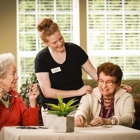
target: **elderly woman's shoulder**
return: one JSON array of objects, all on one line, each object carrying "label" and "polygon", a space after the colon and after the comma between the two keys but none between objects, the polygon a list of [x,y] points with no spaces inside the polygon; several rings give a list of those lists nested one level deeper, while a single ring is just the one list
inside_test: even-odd
[{"label": "elderly woman's shoulder", "polygon": [[132,94],[127,92],[125,89],[119,88],[118,89],[116,93],[116,96],[120,96],[129,97],[133,98]]},{"label": "elderly woman's shoulder", "polygon": [[10,92],[11,94],[12,95],[16,95],[20,96],[20,95],[17,91],[17,90],[13,88]]},{"label": "elderly woman's shoulder", "polygon": [[93,94],[97,94],[95,93],[99,94],[100,92],[98,87],[94,87],[96,88],[93,88]]}]

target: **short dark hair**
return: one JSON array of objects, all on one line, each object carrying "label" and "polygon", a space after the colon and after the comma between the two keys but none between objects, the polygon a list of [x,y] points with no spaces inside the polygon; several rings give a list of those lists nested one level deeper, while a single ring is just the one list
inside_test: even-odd
[{"label": "short dark hair", "polygon": [[106,62],[102,64],[97,67],[97,73],[98,79],[101,72],[102,72],[106,74],[107,75],[112,76],[116,78],[116,82],[119,83],[120,81],[120,84],[122,79],[123,73],[120,67],[119,66],[119,65],[114,64],[110,62]]}]

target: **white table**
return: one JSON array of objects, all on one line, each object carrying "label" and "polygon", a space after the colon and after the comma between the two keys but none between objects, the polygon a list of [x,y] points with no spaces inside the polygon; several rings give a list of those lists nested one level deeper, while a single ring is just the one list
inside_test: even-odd
[{"label": "white table", "polygon": [[138,130],[122,126],[116,125],[111,128],[99,127],[84,127],[82,128],[76,127],[74,132],[70,133],[53,133],[53,130],[51,129],[16,129],[16,127],[4,127],[1,131],[1,138],[0,140],[140,140],[140,131]]}]

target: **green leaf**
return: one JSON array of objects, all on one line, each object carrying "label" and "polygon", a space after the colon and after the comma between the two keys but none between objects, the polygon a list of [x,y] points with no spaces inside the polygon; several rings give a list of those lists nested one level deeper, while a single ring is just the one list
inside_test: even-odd
[{"label": "green leaf", "polygon": [[61,109],[59,108],[60,107],[54,104],[48,103],[45,104],[49,106],[50,106],[52,110],[57,111],[61,111]]},{"label": "green leaf", "polygon": [[65,109],[69,108],[69,106],[70,106],[76,102],[77,100],[74,99],[76,98],[72,99],[66,104]]},{"label": "green leaf", "polygon": [[71,106],[70,107],[65,110],[67,111],[71,111],[69,110],[73,111],[77,110],[77,107],[79,104]]},{"label": "green leaf", "polygon": [[63,100],[61,97],[56,94],[56,96],[58,100],[59,103],[58,104],[59,108],[60,106],[61,111],[64,111],[64,107]]},{"label": "green leaf", "polygon": [[59,103],[63,103],[63,99],[59,96],[56,94],[56,96],[58,100]]},{"label": "green leaf", "polygon": [[63,100],[60,96],[56,95],[56,96],[58,100],[58,105],[53,104],[49,103],[46,104],[49,106],[50,106],[51,110],[47,110],[45,111],[51,114],[54,114],[60,116],[64,116],[65,117],[71,112],[76,110],[78,105],[80,104],[73,105],[73,106],[71,105],[77,101],[76,99],[75,101],[75,98],[70,100],[69,102],[65,104],[63,101]]},{"label": "green leaf", "polygon": [[58,115],[60,113],[58,111],[46,110],[46,112],[48,112],[50,114]]},{"label": "green leaf", "polygon": [[58,105],[62,112],[63,110],[64,112],[64,108],[65,108],[63,103],[58,103]]}]

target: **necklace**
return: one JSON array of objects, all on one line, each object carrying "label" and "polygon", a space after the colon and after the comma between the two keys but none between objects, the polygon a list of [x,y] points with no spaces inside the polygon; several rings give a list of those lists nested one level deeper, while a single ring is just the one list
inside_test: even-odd
[{"label": "necklace", "polygon": [[3,94],[1,102],[3,103],[3,106],[4,104],[7,109],[8,113],[9,113],[10,110],[9,109],[11,102],[12,97],[13,98],[17,98],[21,96],[19,95],[12,95],[9,93],[8,93],[4,95]]},{"label": "necklace", "polygon": [[8,101],[8,95],[7,94],[2,96],[2,100],[6,102]]},{"label": "necklace", "polygon": [[2,96],[2,100],[1,100],[3,104],[7,109],[8,113],[9,111],[10,99],[9,95],[8,97],[9,93],[6,94]]},{"label": "necklace", "polygon": [[[114,97],[110,100],[110,103],[108,104],[106,106],[104,105],[104,99],[103,96],[101,97],[101,111],[100,111],[100,115],[99,116],[103,118],[109,118],[112,115],[112,113],[114,113]],[[106,108],[107,110],[105,111]],[[107,112],[106,112],[107,111]]]}]

